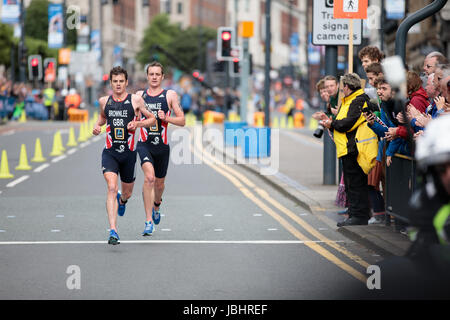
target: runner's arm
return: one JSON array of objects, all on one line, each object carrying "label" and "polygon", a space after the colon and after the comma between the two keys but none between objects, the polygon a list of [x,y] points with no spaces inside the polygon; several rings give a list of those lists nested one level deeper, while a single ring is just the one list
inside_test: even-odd
[{"label": "runner's arm", "polygon": [[170,117],[165,114],[165,116],[162,120],[166,122],[171,123],[178,126],[185,126],[185,118],[184,113],[180,105],[178,94],[173,90],[168,90],[167,93],[167,97],[169,108],[169,110],[173,110],[175,117]]},{"label": "runner's arm", "polygon": [[101,127],[106,124],[106,117],[104,111],[105,107],[108,97],[106,96],[99,98],[100,110],[100,111],[98,119],[95,125],[94,124],[93,133],[95,135],[97,135],[101,133]]},{"label": "runner's arm", "polygon": [[148,119],[146,119],[142,121],[136,121],[136,126],[139,127],[150,127],[155,125],[156,123],[156,118],[153,114],[153,113],[149,112],[146,107],[145,102],[142,97],[137,95],[133,95],[132,97],[133,101],[133,106],[137,107],[136,108],[136,112],[140,112]]}]

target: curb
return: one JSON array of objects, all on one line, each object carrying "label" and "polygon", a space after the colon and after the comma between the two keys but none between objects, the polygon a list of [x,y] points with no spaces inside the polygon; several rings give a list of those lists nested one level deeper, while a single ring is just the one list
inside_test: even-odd
[{"label": "curb", "polygon": [[318,218],[332,229],[342,234],[352,240],[370,249],[383,256],[403,256],[406,252],[410,242],[409,240],[405,241],[400,247],[393,244],[378,236],[371,232],[367,232],[368,228],[390,238],[394,232],[391,227],[379,226],[350,226],[337,228],[335,221],[325,216],[323,213],[331,210],[321,206],[316,200],[309,197],[298,190],[291,190],[295,188],[289,186],[274,176],[268,176],[260,174],[260,168],[254,165],[238,163],[236,157],[227,153],[225,149],[211,144],[214,149],[223,154],[223,156],[233,160],[233,162],[252,174],[256,175],[289,199]]}]

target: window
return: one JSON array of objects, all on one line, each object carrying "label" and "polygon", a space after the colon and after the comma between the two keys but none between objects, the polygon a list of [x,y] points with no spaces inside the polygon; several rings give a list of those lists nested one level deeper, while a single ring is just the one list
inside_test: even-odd
[{"label": "window", "polygon": [[182,14],[183,12],[183,4],[182,2],[178,2],[177,7],[177,12],[178,14]]}]

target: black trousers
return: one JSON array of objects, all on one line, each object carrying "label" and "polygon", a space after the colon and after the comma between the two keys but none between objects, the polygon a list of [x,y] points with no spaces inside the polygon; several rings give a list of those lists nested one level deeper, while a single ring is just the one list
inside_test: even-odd
[{"label": "black trousers", "polygon": [[368,178],[357,162],[357,155],[353,154],[349,154],[341,157],[343,170],[346,194],[348,199],[349,207],[348,211],[349,217],[370,218],[369,194],[368,191]]}]

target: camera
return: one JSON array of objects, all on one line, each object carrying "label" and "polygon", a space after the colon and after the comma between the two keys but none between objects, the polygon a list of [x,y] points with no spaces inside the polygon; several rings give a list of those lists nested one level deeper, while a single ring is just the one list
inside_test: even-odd
[{"label": "camera", "polygon": [[313,136],[320,139],[322,137],[324,130],[323,126],[321,125],[319,125],[317,129],[314,131]]}]

